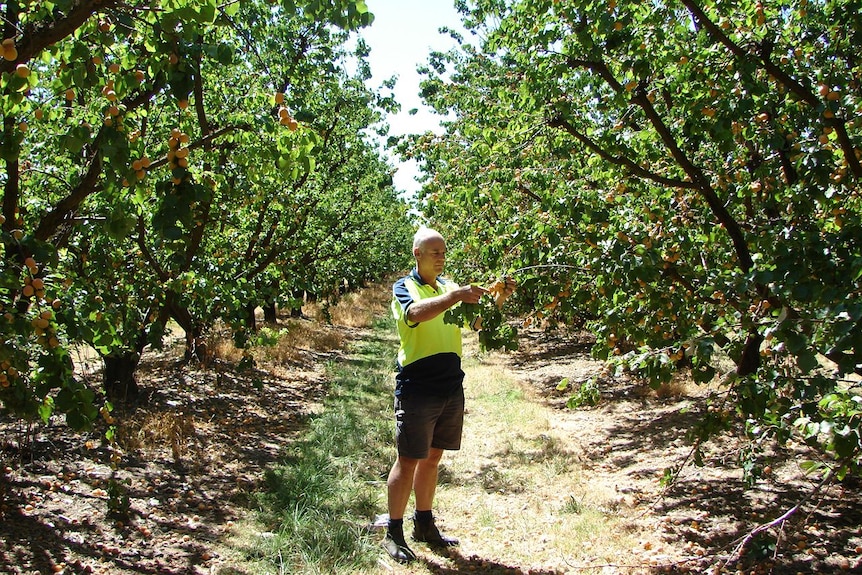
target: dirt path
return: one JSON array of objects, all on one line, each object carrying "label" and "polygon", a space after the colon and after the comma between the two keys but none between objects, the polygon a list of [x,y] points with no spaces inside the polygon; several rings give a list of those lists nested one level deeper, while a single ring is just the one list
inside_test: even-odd
[{"label": "dirt path", "polygon": [[[555,408],[552,421],[572,443],[572,448],[587,471],[588,491],[616,494],[619,505],[614,511],[623,517],[623,523],[638,526],[636,546],[610,564],[659,566],[664,571],[680,572],[819,573],[862,572],[862,500],[857,480],[829,488],[817,501],[805,502],[817,479],[805,475],[798,463],[814,455],[801,446],[766,446],[763,462],[767,472],[750,487],[745,484],[738,458],[747,445],[742,439],[742,422],[736,419],[729,430],[703,447],[703,466],[692,465],[689,433],[723,391],[690,384],[678,384],[654,391],[627,377],[615,377],[589,356],[589,337],[582,334],[537,334],[522,343],[521,353],[506,360],[515,377],[535,391],[537,400]],[[568,410],[562,406],[570,392],[557,392],[556,385],[566,377],[573,387],[598,373],[602,399],[597,406]],[[800,508],[781,529],[769,532],[777,538],[762,537],[748,543],[746,555],[739,562],[738,544],[751,530],[774,519],[801,502]],[[661,480],[668,469],[675,469],[687,461],[673,485],[663,488]],[[604,571],[637,572],[641,569],[607,567]]]}]

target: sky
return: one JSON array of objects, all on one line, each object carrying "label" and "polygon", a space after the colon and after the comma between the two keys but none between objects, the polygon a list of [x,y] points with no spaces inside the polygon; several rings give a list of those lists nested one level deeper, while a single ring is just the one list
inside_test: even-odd
[{"label": "sky", "polygon": [[[375,17],[371,26],[361,29],[360,33],[371,49],[369,60],[373,76],[368,86],[376,90],[382,81],[393,76],[398,77],[394,92],[396,99],[401,105],[401,112],[388,118],[391,135],[423,132],[429,130],[438,131],[440,118],[432,114],[424,108],[418,95],[420,77],[416,72],[417,66],[426,62],[428,54],[433,50],[445,51],[454,46],[454,41],[446,35],[438,33],[441,26],[462,30],[460,20],[451,0],[366,0],[366,4]],[[421,187],[415,180],[419,173],[416,162],[400,163],[390,158],[397,171],[394,177],[395,188],[411,195]],[[417,114],[409,116],[408,111],[415,108],[419,110]]]}]

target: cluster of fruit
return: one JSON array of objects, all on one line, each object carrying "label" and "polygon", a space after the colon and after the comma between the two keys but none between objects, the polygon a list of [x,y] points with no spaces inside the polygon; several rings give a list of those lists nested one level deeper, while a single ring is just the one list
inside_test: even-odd
[{"label": "cluster of fruit", "polygon": [[133,161],[131,166],[135,173],[138,180],[142,180],[146,175],[146,170],[151,166],[151,160],[145,155],[141,158]]},{"label": "cluster of fruit", "polygon": [[515,282],[506,276],[506,278],[497,280],[486,288],[492,296],[498,308],[502,308],[503,304],[514,291],[515,289]]},{"label": "cluster of fruit", "polygon": [[295,131],[298,127],[298,122],[290,113],[290,112],[284,104],[284,93],[278,92],[275,96],[275,103],[279,106],[278,111],[279,121],[281,125],[286,126],[292,131]]},{"label": "cluster of fruit", "polygon": [[0,363],[0,388],[6,388],[10,386],[18,376],[19,372],[8,360],[2,360]]},{"label": "cluster of fruit", "polygon": [[[167,155],[169,166],[172,171],[178,168],[185,169],[188,167],[188,161],[189,149],[187,145],[190,141],[189,135],[174,127],[168,142],[169,148]],[[183,180],[175,176],[171,178],[173,183],[178,186]]]},{"label": "cluster of fruit", "polygon": [[[54,312],[60,308],[62,304],[61,300],[47,297],[45,280],[39,275],[40,269],[33,257],[27,257],[24,262],[26,272],[20,293],[26,300],[31,301],[35,304],[31,309],[38,314],[29,321],[37,338],[37,343],[50,348],[57,348],[60,344],[53,325]],[[7,310],[3,318],[8,322],[15,321],[15,314]],[[7,376],[5,382],[9,384],[9,369],[3,368]]]}]

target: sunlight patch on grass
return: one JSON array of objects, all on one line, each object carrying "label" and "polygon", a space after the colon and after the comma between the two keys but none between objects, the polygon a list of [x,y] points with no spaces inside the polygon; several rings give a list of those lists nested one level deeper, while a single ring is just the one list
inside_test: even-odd
[{"label": "sunlight patch on grass", "polygon": [[492,557],[508,564],[543,565],[565,571],[572,566],[619,562],[637,543],[621,526],[622,516],[616,513],[618,494],[608,487],[591,485],[589,473],[581,467],[578,454],[570,451],[571,445],[552,428],[553,409],[529,399],[531,392],[518,384],[490,357],[478,357],[465,363],[467,410],[462,450],[444,457],[446,482],[438,489],[438,505],[449,529],[463,538],[466,548],[480,548],[482,557]]}]

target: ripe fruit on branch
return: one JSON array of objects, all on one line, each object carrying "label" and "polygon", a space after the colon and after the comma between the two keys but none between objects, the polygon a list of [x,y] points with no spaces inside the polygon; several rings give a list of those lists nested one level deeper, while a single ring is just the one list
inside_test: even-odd
[{"label": "ripe fruit on branch", "polygon": [[25,78],[29,76],[30,72],[29,67],[25,64],[18,64],[15,70],[15,74],[20,77]]},{"label": "ripe fruit on branch", "polygon": [[487,290],[492,296],[498,308],[501,308],[510,295],[515,291],[515,282],[508,277],[503,279],[497,280],[488,287]]},{"label": "ripe fruit on branch", "polygon": [[283,106],[279,108],[278,112],[280,124],[288,127],[291,131],[295,131],[298,127],[298,123],[292,116],[289,112],[287,108]]},{"label": "ripe fruit on branch", "polygon": [[18,57],[18,53],[14,43],[14,38],[7,38],[2,41],[2,48],[3,58],[8,61],[15,61]]}]

